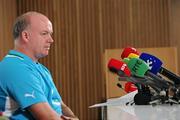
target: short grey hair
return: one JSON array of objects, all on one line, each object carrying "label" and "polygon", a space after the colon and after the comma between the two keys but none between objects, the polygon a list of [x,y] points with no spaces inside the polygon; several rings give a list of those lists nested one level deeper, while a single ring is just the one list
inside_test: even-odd
[{"label": "short grey hair", "polygon": [[33,15],[42,15],[46,17],[48,19],[46,16],[41,13],[34,11],[31,11],[27,12],[18,17],[17,18],[14,23],[13,28],[13,39],[16,40],[19,36],[20,38],[20,36],[23,30],[24,31],[30,24],[30,17]]},{"label": "short grey hair", "polygon": [[15,40],[19,37],[23,30],[25,30],[29,24],[29,20],[28,22],[26,15],[22,14],[24,15],[19,16],[15,21],[13,27],[13,39]]}]

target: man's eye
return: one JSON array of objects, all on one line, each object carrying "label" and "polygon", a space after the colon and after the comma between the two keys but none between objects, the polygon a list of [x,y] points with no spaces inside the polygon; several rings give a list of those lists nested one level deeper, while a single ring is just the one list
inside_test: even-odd
[{"label": "man's eye", "polygon": [[46,32],[44,32],[40,34],[44,35],[47,35],[49,33]]}]

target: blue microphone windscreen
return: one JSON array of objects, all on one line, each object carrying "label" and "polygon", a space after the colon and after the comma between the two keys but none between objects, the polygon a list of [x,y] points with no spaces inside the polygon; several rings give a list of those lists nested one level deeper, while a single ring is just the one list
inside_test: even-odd
[{"label": "blue microphone windscreen", "polygon": [[159,72],[162,65],[163,64],[161,60],[154,56],[147,53],[142,53],[139,58],[145,61],[149,66],[151,72],[155,74],[157,74]]}]

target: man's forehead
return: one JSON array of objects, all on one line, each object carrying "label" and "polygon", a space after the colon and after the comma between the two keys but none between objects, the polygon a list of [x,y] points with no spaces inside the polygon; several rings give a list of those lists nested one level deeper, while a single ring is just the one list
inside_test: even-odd
[{"label": "man's forehead", "polygon": [[43,25],[47,26],[47,25],[51,27],[52,27],[52,23],[51,22],[47,17],[39,16],[33,16],[35,17],[31,17],[30,22],[31,23],[37,25],[38,24],[39,25]]}]

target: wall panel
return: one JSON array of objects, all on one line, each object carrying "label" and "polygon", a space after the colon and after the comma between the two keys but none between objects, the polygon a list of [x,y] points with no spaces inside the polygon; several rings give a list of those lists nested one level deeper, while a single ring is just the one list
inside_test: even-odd
[{"label": "wall panel", "polygon": [[[179,61],[180,57],[180,33],[179,35],[180,27],[180,21],[179,23],[180,19],[180,1],[178,0],[172,0],[170,6],[171,10],[170,8],[171,12],[170,10],[171,20],[171,30],[170,28],[171,32],[170,30],[171,36],[171,45],[173,45],[177,46],[179,55],[178,58]],[[180,73],[180,70],[179,71]]]},{"label": "wall panel", "polygon": [[10,48],[12,49],[13,45],[12,34],[12,29],[13,21],[15,20],[16,14],[16,3],[15,1],[7,0],[0,0],[0,24],[1,22],[0,29],[0,58],[1,60],[6,53],[7,53]]}]

